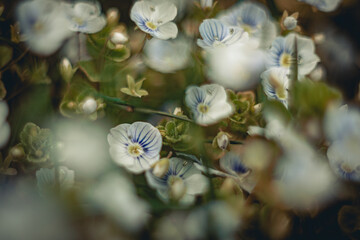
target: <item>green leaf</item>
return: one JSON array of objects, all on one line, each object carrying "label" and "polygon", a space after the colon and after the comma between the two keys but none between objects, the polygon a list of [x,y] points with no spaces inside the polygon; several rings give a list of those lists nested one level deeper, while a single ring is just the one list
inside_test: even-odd
[{"label": "green leaf", "polygon": [[13,49],[10,47],[5,45],[1,45],[0,48],[0,68],[2,68],[9,63],[12,58],[13,54]]}]

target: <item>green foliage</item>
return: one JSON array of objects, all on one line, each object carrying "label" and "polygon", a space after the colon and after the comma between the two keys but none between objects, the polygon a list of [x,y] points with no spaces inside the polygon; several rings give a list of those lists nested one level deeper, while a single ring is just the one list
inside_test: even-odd
[{"label": "green foliage", "polygon": [[13,54],[13,49],[10,47],[5,45],[1,45],[0,48],[0,68],[2,68],[10,62],[12,58]]},{"label": "green foliage", "polygon": [[256,104],[255,100],[255,96],[253,92],[240,92],[236,93],[228,89],[227,93],[230,100],[233,104],[235,110],[233,115],[229,119],[229,126],[232,131],[241,133],[243,134],[247,132],[249,126],[254,125],[258,125],[260,118],[260,113],[256,110],[255,106]]},{"label": "green foliage", "polygon": [[49,129],[42,129],[33,123],[27,123],[20,134],[20,138],[21,144],[25,151],[27,161],[34,163],[42,163],[48,161],[50,158],[51,150],[53,142],[53,138],[52,133]]},{"label": "green foliage", "polygon": [[[194,147],[193,141],[194,141],[193,135],[191,132],[191,127],[189,122],[182,121],[182,120],[175,119],[171,119],[169,120],[163,120],[157,127],[159,130],[163,138],[163,144],[172,148],[177,151],[186,151]],[[178,113],[179,116],[186,117],[185,115],[179,114]]]},{"label": "green foliage", "polygon": [[[60,105],[60,112],[63,116],[71,118],[83,116],[91,120],[95,120],[99,118],[104,116],[104,109],[105,105],[102,99],[96,98],[96,90],[89,85],[89,84],[78,77],[75,77],[72,82],[70,86],[64,96]],[[96,102],[96,110],[90,113],[85,111],[83,107],[85,102],[92,97]]]},{"label": "green foliage", "polygon": [[48,72],[48,65],[46,61],[40,61],[42,62],[38,62],[31,71],[30,81],[31,83],[40,84],[49,84],[51,83],[51,79],[49,78],[47,74]]},{"label": "green foliage", "polygon": [[342,96],[340,92],[333,88],[322,82],[314,82],[308,79],[304,79],[301,81],[295,82],[292,89],[292,93],[291,106],[300,117],[304,117],[317,116],[322,117],[324,114],[328,104],[334,101],[341,101]]}]

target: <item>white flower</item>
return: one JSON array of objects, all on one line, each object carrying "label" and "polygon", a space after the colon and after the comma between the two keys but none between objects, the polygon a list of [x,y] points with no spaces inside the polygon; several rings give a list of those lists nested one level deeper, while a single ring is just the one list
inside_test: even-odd
[{"label": "white flower", "polygon": [[98,182],[85,191],[84,197],[99,208],[106,214],[114,219],[124,228],[129,231],[136,232],[145,224],[149,217],[149,208],[148,204],[137,196],[135,188],[131,181],[120,174],[114,172],[106,175]]},{"label": "white flower", "polygon": [[108,141],[110,145],[110,154],[113,160],[118,164],[124,167],[132,173],[140,173],[151,168],[152,165],[159,160],[160,156],[159,154],[162,146],[162,138],[159,130],[148,123],[144,122],[136,122],[132,124],[121,124],[116,127],[111,129],[108,137]]},{"label": "white flower", "polygon": [[186,104],[190,109],[196,122],[201,125],[209,125],[214,124],[225,118],[229,117],[233,112],[233,108],[227,99],[227,95],[225,89],[221,86],[217,84],[208,84],[200,87],[192,86],[187,88],[185,100]]},{"label": "white flower", "polygon": [[248,39],[248,34],[238,27],[229,27],[227,26],[219,20],[215,19],[207,19],[202,22],[199,28],[200,34],[203,39],[198,39],[197,44],[204,49],[230,45],[243,42]]},{"label": "white flower", "polygon": [[[55,190],[56,192],[56,181],[55,176],[56,176],[55,172],[56,168],[49,169],[45,168],[41,168],[40,170],[36,171],[37,186],[39,191],[41,195],[45,195],[50,193],[54,193]],[[62,191],[70,189],[74,184],[75,178],[75,174],[73,170],[69,170],[68,168],[64,166],[60,166],[58,169],[59,183],[59,187],[60,191]]]},{"label": "white flower", "polygon": [[172,73],[179,70],[186,68],[189,64],[191,59],[191,48],[190,41],[184,37],[179,37],[173,40],[162,40],[154,38],[150,40],[145,44],[143,57],[146,64],[151,68],[162,73]]},{"label": "white flower", "polygon": [[288,92],[290,81],[287,72],[288,71],[281,68],[272,68],[266,71],[261,75],[263,88],[265,93],[269,99],[273,99],[278,100],[283,103],[287,108],[288,104]]},{"label": "white flower", "polygon": [[284,26],[287,30],[294,30],[297,26],[297,20],[296,18],[292,16],[289,16],[285,18],[283,22]]},{"label": "white flower", "polygon": [[255,186],[257,181],[254,177],[252,170],[245,166],[245,165],[241,157],[237,154],[233,152],[228,152],[219,160],[220,168],[232,176],[240,186],[242,188],[248,192],[252,192]]},{"label": "white flower", "polygon": [[143,31],[157,38],[165,40],[171,38],[176,38],[178,31],[177,27],[175,23],[171,22],[176,17],[177,13],[177,9],[175,5],[169,2],[162,2],[157,4],[149,1],[137,1],[132,8],[130,14],[131,20],[135,22],[138,27]]},{"label": "white flower", "polygon": [[210,236],[216,239],[236,239],[236,231],[240,228],[241,222],[239,216],[237,216],[236,211],[232,208],[225,202],[216,201],[200,207],[192,211],[187,218],[184,225],[187,238],[185,239],[209,239]]},{"label": "white flower", "polygon": [[236,27],[240,27],[249,34],[250,39],[255,45],[263,48],[267,48],[275,38],[277,34],[277,30],[275,25],[269,18],[267,11],[263,5],[258,4],[251,2],[245,2],[238,4],[219,16],[220,21],[221,20],[230,26]]},{"label": "white flower", "polygon": [[170,164],[167,173],[163,176],[159,178],[153,174],[153,170],[147,171],[145,176],[149,184],[152,188],[156,189],[158,194],[160,198],[167,202],[172,199],[178,201],[182,204],[192,204],[195,200],[195,196],[203,193],[207,191],[208,186],[208,182],[205,176],[202,175],[200,170],[197,169],[192,162],[173,157],[169,159]]},{"label": "white flower", "polygon": [[200,0],[200,5],[203,9],[210,8],[213,6],[213,0]]},{"label": "white flower", "polygon": [[6,122],[6,118],[8,114],[8,107],[6,103],[2,101],[0,101],[0,148],[4,146],[7,142],[9,138],[10,134],[10,127],[8,123]]},{"label": "white flower", "polygon": [[265,62],[266,58],[265,52],[255,47],[250,43],[246,43],[242,44],[238,44],[229,46],[225,48],[216,48],[211,51],[206,52],[205,58],[208,69],[206,73],[208,77],[211,81],[236,91],[241,91],[248,90],[256,85],[260,79],[259,76],[265,69]]},{"label": "white flower", "polygon": [[298,58],[298,70],[300,75],[306,75],[310,73],[316,66],[320,59],[315,53],[315,46],[313,42],[310,38],[300,36],[296,34],[292,33],[284,37],[279,37],[275,39],[269,52],[269,57],[267,67],[269,68],[276,67],[280,67],[289,70],[294,59],[294,43],[295,37],[297,38]]},{"label": "white flower", "polygon": [[104,28],[106,24],[106,20],[105,16],[101,13],[100,4],[96,2],[96,3],[83,2],[81,1],[74,4],[66,4],[67,14],[68,19],[70,24],[69,25],[69,30],[76,32],[91,33],[89,34],[98,32]]},{"label": "white flower", "polygon": [[360,132],[359,128],[360,124],[360,113],[357,109],[349,108],[345,105],[340,108],[330,106],[325,116],[325,132],[328,138],[332,142],[327,152],[328,159],[331,167],[336,174],[343,179],[360,182],[360,163],[359,159],[360,151]]},{"label": "white flower", "polygon": [[38,54],[47,55],[51,54],[57,50],[61,46],[65,39],[71,35],[71,31],[68,29],[69,23],[66,17],[64,9],[62,5],[56,1],[40,0],[33,0],[20,3],[17,8],[17,15],[20,25],[21,32],[26,43],[32,51]]},{"label": "white flower", "polygon": [[335,10],[339,6],[342,1],[343,0],[298,0],[298,1],[307,3],[314,6],[321,11],[326,12],[330,12]]}]

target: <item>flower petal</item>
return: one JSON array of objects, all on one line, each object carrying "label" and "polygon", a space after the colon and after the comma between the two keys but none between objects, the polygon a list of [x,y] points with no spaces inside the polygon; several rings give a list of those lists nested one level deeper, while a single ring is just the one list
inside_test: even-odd
[{"label": "flower petal", "polygon": [[153,32],[154,36],[160,39],[166,40],[170,38],[174,39],[175,38],[176,38],[178,33],[178,29],[175,23],[171,22],[166,23],[158,27],[157,31]]}]

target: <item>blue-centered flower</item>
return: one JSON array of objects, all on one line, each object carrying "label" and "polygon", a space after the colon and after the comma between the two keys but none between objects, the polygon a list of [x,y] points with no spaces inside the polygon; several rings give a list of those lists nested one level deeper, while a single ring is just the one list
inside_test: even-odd
[{"label": "blue-centered flower", "polygon": [[113,160],[118,164],[124,167],[132,173],[140,173],[151,168],[152,165],[159,160],[160,156],[159,154],[162,146],[162,138],[158,129],[146,122],[136,122],[132,124],[121,124],[116,127],[111,129],[108,137],[108,141],[110,145],[110,154]]},{"label": "blue-centered flower", "polygon": [[172,3],[168,2],[163,2],[157,3],[149,1],[137,1],[134,5],[131,10],[130,16],[132,21],[134,21],[139,28],[146,33],[147,33],[154,37],[161,39],[166,40],[170,38],[176,38],[178,31],[176,24],[170,21],[174,20],[177,14],[177,10],[176,6]]},{"label": "blue-centered flower", "polygon": [[314,43],[311,39],[307,37],[303,37],[293,33],[283,37],[279,37],[275,39],[270,50],[268,59],[267,68],[280,67],[284,69],[289,70],[292,64],[295,60],[294,54],[295,52],[294,41],[295,43],[295,36],[297,39],[298,61],[298,71],[300,75],[306,75],[310,73],[316,66],[320,59],[315,53],[315,47]]},{"label": "blue-centered flower", "polygon": [[219,19],[228,25],[234,27],[239,27],[249,34],[250,39],[257,45],[264,47],[268,47],[276,36],[277,32],[275,24],[271,21],[267,12],[266,8],[262,5],[251,2],[244,2],[234,6],[219,16]]},{"label": "blue-centered flower", "polygon": [[219,163],[221,169],[232,176],[239,185],[243,189],[248,192],[251,192],[255,186],[257,181],[252,171],[247,167],[243,161],[241,156],[240,156],[234,152],[228,152],[220,159]]},{"label": "blue-centered flower", "polygon": [[221,86],[217,84],[210,84],[199,87],[195,86],[191,86],[187,88],[186,93],[185,102],[192,112],[194,120],[201,125],[208,125],[217,123],[219,121],[232,115],[233,111],[232,105],[228,102],[227,95],[225,89]]},{"label": "blue-centered flower", "polygon": [[202,38],[197,40],[197,44],[204,49],[230,45],[245,41],[248,39],[248,34],[238,27],[229,27],[223,23],[219,20],[215,19],[205,19],[199,28],[200,34]]},{"label": "blue-centered flower", "polygon": [[84,2],[81,1],[74,4],[65,4],[67,16],[69,21],[69,30],[76,32],[91,33],[89,34],[98,32],[104,28],[106,24],[106,18],[101,12],[100,4],[98,2],[94,3]]},{"label": "blue-centered flower", "polygon": [[269,99],[273,99],[279,101],[285,105],[285,107],[288,107],[288,92],[290,81],[289,79],[287,70],[285,70],[281,68],[272,68],[261,74],[263,88],[265,93]]},{"label": "blue-centered flower", "polygon": [[336,10],[338,6],[339,6],[342,1],[343,0],[299,0],[297,1],[304,2],[311,5],[315,7],[321,11],[326,12],[330,12]]},{"label": "blue-centered flower", "polygon": [[164,176],[160,177],[155,176],[152,170],[147,171],[145,176],[149,184],[152,188],[156,189],[158,194],[160,198],[167,202],[171,200],[179,201],[179,203],[184,204],[190,204],[194,202],[196,195],[203,194],[207,190],[208,186],[208,182],[205,176],[202,175],[200,170],[196,168],[194,164],[190,161],[184,160],[180,158],[173,157],[169,159],[169,167],[167,171]]}]

